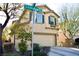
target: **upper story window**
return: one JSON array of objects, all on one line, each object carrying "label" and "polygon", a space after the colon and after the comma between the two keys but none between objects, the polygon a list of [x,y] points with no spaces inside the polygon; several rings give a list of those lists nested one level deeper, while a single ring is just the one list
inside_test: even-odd
[{"label": "upper story window", "polygon": [[36,14],[36,23],[41,24],[45,23],[44,22],[44,15],[42,14]]},{"label": "upper story window", "polygon": [[56,18],[53,16],[49,16],[49,23],[51,27],[55,26],[56,24]]}]

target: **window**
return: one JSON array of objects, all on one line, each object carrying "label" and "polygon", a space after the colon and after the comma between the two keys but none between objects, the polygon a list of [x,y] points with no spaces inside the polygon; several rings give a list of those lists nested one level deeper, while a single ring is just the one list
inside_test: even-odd
[{"label": "window", "polygon": [[51,27],[56,25],[56,18],[53,16],[49,16],[49,23]]},{"label": "window", "polygon": [[44,22],[44,15],[42,14],[36,14],[36,23],[43,24]]}]

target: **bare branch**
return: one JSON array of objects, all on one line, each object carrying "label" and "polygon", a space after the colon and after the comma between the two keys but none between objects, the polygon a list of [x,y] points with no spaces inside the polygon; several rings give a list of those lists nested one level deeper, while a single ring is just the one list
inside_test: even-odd
[{"label": "bare branch", "polygon": [[2,7],[0,7],[0,12],[2,9]]},{"label": "bare branch", "polygon": [[[17,8],[14,3],[12,7],[11,5],[11,9],[10,11],[9,8],[9,3],[4,3],[3,6],[3,11],[6,15],[7,18],[6,19],[3,25],[2,26],[3,30],[12,16],[13,19],[15,16],[15,15],[14,11],[22,6],[18,5]],[[7,11],[9,10],[9,12]],[[10,13],[12,14],[9,14]]]},{"label": "bare branch", "polygon": [[9,13],[13,10],[16,10],[16,6],[12,8],[11,8],[8,13]]},{"label": "bare branch", "polygon": [[8,22],[10,18],[10,17],[7,12],[7,11],[4,10],[4,14],[5,13],[7,18],[6,19],[2,27],[4,29]]},{"label": "bare branch", "polygon": [[71,38],[67,38],[69,37],[65,34],[67,33],[63,33],[66,38],[69,39]]},{"label": "bare branch", "polygon": [[5,10],[5,3],[3,3],[3,10]]},{"label": "bare branch", "polygon": [[8,13],[10,13],[13,9],[12,7]]},{"label": "bare branch", "polygon": [[5,9],[7,12],[8,8],[8,4],[10,3],[6,3],[6,9]]},{"label": "bare branch", "polygon": [[13,10],[16,10],[20,8],[22,6],[18,5],[17,8],[13,3],[13,8],[10,9],[8,13],[9,13]]}]

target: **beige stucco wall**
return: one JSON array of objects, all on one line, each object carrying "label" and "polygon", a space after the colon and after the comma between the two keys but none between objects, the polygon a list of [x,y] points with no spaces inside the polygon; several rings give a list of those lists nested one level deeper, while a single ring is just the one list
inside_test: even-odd
[{"label": "beige stucco wall", "polygon": [[[34,32],[39,32],[46,33],[50,33],[57,34],[58,30],[54,29],[46,29],[46,25],[44,24],[34,24]],[[49,28],[51,28],[50,26]]]},{"label": "beige stucco wall", "polygon": [[[44,13],[44,17],[45,21],[44,19],[44,24],[39,24],[35,23],[34,26],[34,32],[40,32],[49,33],[53,33],[57,34],[58,32],[58,30],[54,29],[46,29],[46,27],[47,27],[51,28],[49,23],[48,22],[48,17],[51,15],[55,17],[56,19],[56,25],[57,23],[56,27],[58,24],[58,17],[53,13],[46,13],[45,15]],[[25,13],[26,16],[27,14],[27,17],[25,17],[26,19],[21,18],[23,19],[19,22],[23,23],[26,22],[30,19],[29,16],[29,12],[31,11],[26,10]],[[32,20],[29,24],[30,27],[32,27]],[[27,27],[27,24],[26,25]],[[31,28],[31,30],[32,30],[32,29]]]},{"label": "beige stucco wall", "polygon": [[[47,27],[51,28],[49,23],[48,22],[48,17],[51,15],[55,17],[56,18],[56,22],[59,22],[58,21],[58,20],[57,16],[52,13],[47,13],[49,14],[44,14],[44,20],[45,18],[44,23],[45,24],[39,24],[35,23],[34,26],[34,32],[40,32],[49,33],[53,33],[57,34],[58,32],[58,30],[54,29],[46,29],[46,27]],[[56,27],[58,24],[59,23],[57,23]]]}]

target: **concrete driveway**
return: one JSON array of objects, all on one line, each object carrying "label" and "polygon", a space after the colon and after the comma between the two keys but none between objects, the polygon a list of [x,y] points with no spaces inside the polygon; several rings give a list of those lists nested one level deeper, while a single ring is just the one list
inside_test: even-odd
[{"label": "concrete driveway", "polygon": [[48,54],[48,56],[79,56],[79,49],[75,48],[62,47],[55,47],[51,48]]}]

